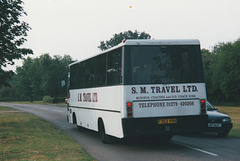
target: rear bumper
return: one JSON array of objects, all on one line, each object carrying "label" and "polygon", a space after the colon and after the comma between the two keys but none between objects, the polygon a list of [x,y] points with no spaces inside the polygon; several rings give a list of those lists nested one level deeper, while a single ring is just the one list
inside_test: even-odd
[{"label": "rear bumper", "polygon": [[[148,118],[126,118],[122,119],[122,123],[123,127],[124,137],[141,136],[146,136],[157,135],[166,134],[173,135],[187,133],[191,133],[204,131],[205,128],[206,130],[207,122],[207,115],[200,115],[196,116],[191,116],[171,117],[164,117],[158,118],[160,117]],[[158,124],[158,119],[177,119],[177,123],[167,124]]]}]

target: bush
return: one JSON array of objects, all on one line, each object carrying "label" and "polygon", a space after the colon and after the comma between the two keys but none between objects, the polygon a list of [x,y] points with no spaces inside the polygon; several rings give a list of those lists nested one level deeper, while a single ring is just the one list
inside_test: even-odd
[{"label": "bush", "polygon": [[54,103],[65,102],[65,97],[61,97],[53,98],[49,96],[44,96],[43,99],[43,103]]},{"label": "bush", "polygon": [[53,103],[53,98],[52,98],[49,96],[44,96],[43,99],[43,103]]}]

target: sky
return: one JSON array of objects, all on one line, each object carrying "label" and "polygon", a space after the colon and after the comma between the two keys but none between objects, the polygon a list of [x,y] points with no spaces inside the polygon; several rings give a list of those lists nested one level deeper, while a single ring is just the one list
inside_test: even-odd
[{"label": "sky", "polygon": [[[39,57],[41,54],[48,53],[52,56],[57,55],[64,56],[65,54],[69,55],[73,58],[79,60],[93,56],[100,52],[98,48],[100,41],[106,41],[113,37],[114,34],[130,30],[134,31],[145,32],[151,35],[153,39],[199,39],[201,44],[201,48],[205,48],[211,50],[213,46],[220,42],[232,42],[240,38],[240,0],[23,0],[24,4],[23,6],[28,15],[23,17],[22,20],[27,22],[32,29],[28,32],[27,41],[22,47],[33,49],[34,54],[29,57]],[[17,61],[16,64],[21,67],[21,61]]]}]

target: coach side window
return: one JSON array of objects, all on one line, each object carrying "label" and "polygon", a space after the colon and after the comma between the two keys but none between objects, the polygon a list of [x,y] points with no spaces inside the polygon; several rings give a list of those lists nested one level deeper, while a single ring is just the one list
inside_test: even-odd
[{"label": "coach side window", "polygon": [[95,58],[95,86],[97,87],[106,86],[106,55],[108,54],[103,54],[101,55],[100,55],[96,57]]},{"label": "coach side window", "polygon": [[93,58],[85,61],[84,76],[84,81],[85,83],[84,88],[94,87],[95,86],[94,82],[95,84],[95,80],[94,65],[94,60]]},{"label": "coach side window", "polygon": [[82,66],[81,68],[82,64],[77,64],[73,65],[69,68],[71,68],[70,73],[70,89],[77,89],[81,87],[82,87],[82,83],[83,83],[82,79],[81,72],[80,72],[82,68]]},{"label": "coach side window", "polygon": [[107,66],[107,85],[116,85],[121,84],[121,74],[122,58],[122,48],[121,48],[114,50],[108,53]]}]

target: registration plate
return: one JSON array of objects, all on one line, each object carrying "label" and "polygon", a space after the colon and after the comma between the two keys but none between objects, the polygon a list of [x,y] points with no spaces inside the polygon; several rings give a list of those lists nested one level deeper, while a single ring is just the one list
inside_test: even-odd
[{"label": "registration plate", "polygon": [[173,124],[177,123],[177,119],[159,119],[158,122],[158,124]]},{"label": "registration plate", "polygon": [[220,123],[208,123],[208,127],[222,127],[222,124]]}]

